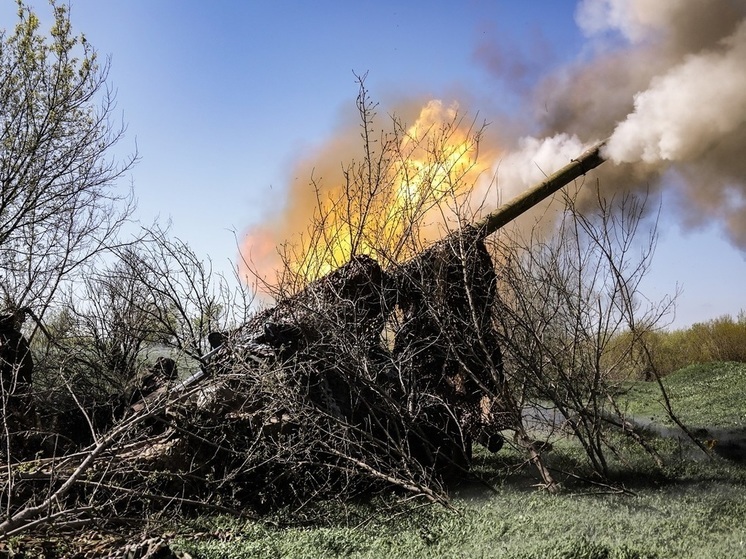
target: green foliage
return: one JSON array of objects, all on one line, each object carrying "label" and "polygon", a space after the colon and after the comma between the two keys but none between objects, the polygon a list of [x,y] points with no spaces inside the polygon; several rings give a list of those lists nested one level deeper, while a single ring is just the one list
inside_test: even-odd
[{"label": "green foliage", "polygon": [[654,364],[660,375],[665,375],[691,364],[706,363],[717,361],[729,361],[746,362],[746,316],[742,311],[735,321],[729,314],[706,322],[695,324],[688,328],[666,332],[658,332],[650,336],[650,350]]},{"label": "green foliage", "polygon": [[623,330],[611,336],[600,357],[600,363],[603,370],[607,371],[610,379],[617,380],[646,379],[650,381],[651,369],[649,365],[649,360],[645,351],[645,346],[650,346],[654,333],[647,331],[633,333],[628,330]]},{"label": "green foliage", "polygon": [[53,24],[46,35],[40,27],[40,20],[30,8],[19,2],[18,23],[12,32],[0,30],[0,175],[2,179],[2,200],[0,214],[0,296],[15,307],[31,305],[41,317],[66,280],[79,273],[108,245],[132,210],[128,196],[115,194],[114,184],[134,164],[135,156],[118,164],[109,151],[121,139],[124,130],[109,121],[115,104],[112,94],[106,84],[108,65],[99,63],[95,51],[84,38],[72,33],[67,4],[52,4]]},{"label": "green foliage", "polygon": [[689,365],[723,361],[746,362],[746,314],[742,310],[735,320],[728,314],[709,321],[695,324],[687,328],[668,331],[658,330],[649,330],[633,333],[625,331],[615,334],[602,355],[602,364],[612,377],[621,380],[653,380],[653,370],[661,376],[665,376]]}]

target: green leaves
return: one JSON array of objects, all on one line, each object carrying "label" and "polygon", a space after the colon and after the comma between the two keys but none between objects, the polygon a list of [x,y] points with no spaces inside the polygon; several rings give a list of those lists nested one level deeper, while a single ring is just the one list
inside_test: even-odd
[{"label": "green leaves", "polygon": [[122,223],[133,210],[130,194],[116,194],[116,182],[135,162],[136,154],[118,163],[109,156],[112,147],[123,137],[124,127],[113,127],[110,117],[116,105],[107,84],[108,64],[98,65],[95,49],[83,37],[74,35],[67,6],[52,2],[53,22],[46,35],[37,15],[22,2],[18,2],[18,21],[12,33],[0,33],[0,268],[6,271],[0,290],[4,299],[16,305],[34,304],[43,309],[49,305],[60,286],[111,244]]}]

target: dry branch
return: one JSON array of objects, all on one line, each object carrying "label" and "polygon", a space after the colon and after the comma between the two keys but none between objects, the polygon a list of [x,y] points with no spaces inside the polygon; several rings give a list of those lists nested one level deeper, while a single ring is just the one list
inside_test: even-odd
[{"label": "dry branch", "polygon": [[[498,280],[483,238],[530,207],[603,161],[598,146],[514,201],[471,226],[454,233],[403,264],[384,270],[368,256],[355,256],[348,263],[256,315],[238,329],[209,336],[215,349],[202,359],[203,371],[179,388],[160,388],[140,401],[118,425],[100,436],[93,447],[59,461],[36,461],[33,474],[5,480],[39,487],[46,482],[49,492],[14,508],[0,530],[6,536],[34,527],[65,510],[147,510],[150,503],[170,502],[181,507],[228,511],[242,509],[259,514],[290,505],[297,510],[318,499],[342,499],[394,487],[442,504],[448,502],[442,487],[450,479],[463,477],[471,462],[471,443],[479,441],[496,451],[501,444],[501,429],[515,429],[550,490],[557,486],[520,422],[520,410],[505,397],[502,357],[492,318]],[[386,327],[394,333],[394,344],[383,341]]]}]

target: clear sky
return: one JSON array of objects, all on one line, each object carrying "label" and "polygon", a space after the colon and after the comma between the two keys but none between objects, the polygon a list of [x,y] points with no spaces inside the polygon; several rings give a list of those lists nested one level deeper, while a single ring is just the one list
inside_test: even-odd
[{"label": "clear sky", "polygon": [[[460,2],[429,1],[233,0],[71,0],[72,25],[103,55],[111,56],[110,82],[117,94],[117,112],[128,126],[127,136],[117,148],[128,153],[136,145],[142,159],[129,176],[138,200],[138,217],[145,225],[157,217],[171,221],[173,234],[189,242],[200,255],[209,256],[220,270],[236,259],[237,248],[234,231],[240,238],[248,228],[282,209],[295,163],[333,135],[340,122],[354,115],[357,90],[353,73],[368,73],[366,84],[384,112],[391,111],[402,98],[455,100],[497,128],[504,112],[519,118],[527,95],[545,75],[588,56],[590,45],[576,23],[576,2],[569,0],[464,0]],[[688,228],[664,199],[660,244],[646,288],[653,299],[682,288],[675,324],[681,326],[746,309],[744,252],[730,244],[717,221]],[[15,0],[0,0],[0,28],[15,25]],[[46,0],[29,1],[47,23],[49,10]]]}]

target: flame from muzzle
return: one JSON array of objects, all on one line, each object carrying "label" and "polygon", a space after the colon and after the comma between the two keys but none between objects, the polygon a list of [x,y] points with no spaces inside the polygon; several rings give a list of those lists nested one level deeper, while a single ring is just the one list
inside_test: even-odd
[{"label": "flame from muzzle", "polygon": [[[594,145],[602,138],[609,138],[599,156],[614,162],[597,170],[602,194],[675,185],[675,197],[684,223],[693,224],[717,220],[735,244],[746,249],[746,110],[746,2],[734,0],[695,2],[688,0],[582,0],[575,17],[590,41],[585,51],[593,55],[545,77],[534,90],[537,119],[531,126],[540,132],[534,136],[507,137],[497,124],[501,148],[481,149],[471,182],[472,212],[485,214],[542,180]],[[360,151],[351,152],[348,146],[360,144],[357,124],[335,138],[307,165],[300,165],[285,214],[271,224],[264,224],[248,235],[243,252],[263,271],[281,268],[275,247],[287,239],[302,239],[318,201],[333,197],[339,190],[340,163],[362,159]],[[325,255],[314,251],[307,237],[299,242],[311,277],[342,263],[353,245],[343,234],[344,227],[331,226],[333,250],[327,246]],[[387,207],[375,208],[382,221],[389,222],[422,196],[415,181],[400,180]],[[455,109],[440,102],[424,103],[412,130],[423,129],[448,119]],[[427,230],[428,224],[446,216],[454,207],[438,203],[420,224]],[[312,173],[324,185],[318,191],[308,187],[308,180]],[[375,252],[373,244],[358,244],[359,252]],[[400,169],[416,169],[418,159],[414,158]],[[609,34],[622,38],[609,48]],[[398,226],[389,225],[389,237],[394,237]],[[472,153],[453,151],[470,160]],[[436,229],[429,230],[430,238],[437,238]]]}]

